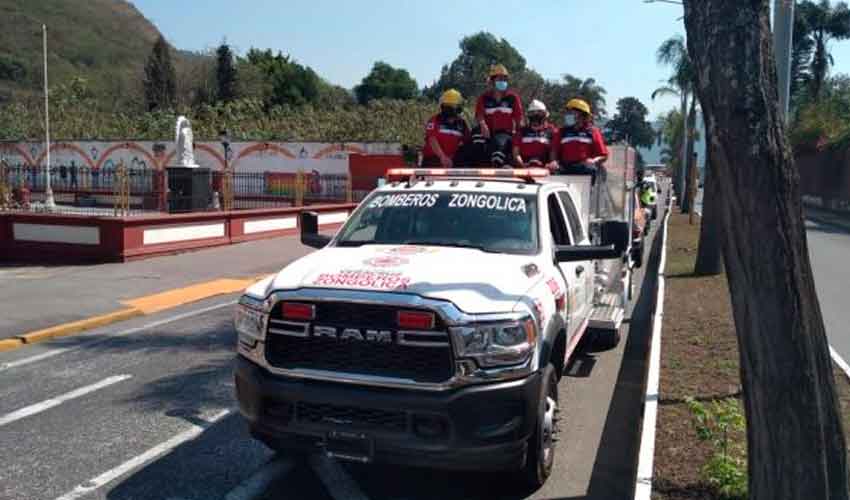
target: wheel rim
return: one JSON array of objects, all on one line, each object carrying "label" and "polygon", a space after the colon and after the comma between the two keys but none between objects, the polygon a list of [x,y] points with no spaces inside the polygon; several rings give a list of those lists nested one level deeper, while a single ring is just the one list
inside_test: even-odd
[{"label": "wheel rim", "polygon": [[554,455],[554,451],[555,437],[557,433],[557,421],[558,405],[557,400],[550,395],[547,395],[545,412],[543,417],[541,433],[542,441],[541,446],[544,464],[548,469],[553,461]]}]

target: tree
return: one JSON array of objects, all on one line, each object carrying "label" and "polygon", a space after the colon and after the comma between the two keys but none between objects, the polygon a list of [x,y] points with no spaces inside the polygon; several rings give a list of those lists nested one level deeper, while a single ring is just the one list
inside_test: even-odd
[{"label": "tree", "polygon": [[546,104],[550,111],[559,116],[563,111],[565,105],[570,99],[580,98],[588,102],[592,109],[594,118],[598,120],[606,116],[606,90],[592,78],[583,79],[570,74],[564,74],[561,81],[548,81],[544,83],[542,91],[538,97]]},{"label": "tree", "polygon": [[807,499],[835,500],[849,498],[845,441],[835,389],[828,344],[813,280],[802,213],[799,179],[787,140],[779,103],[768,0],[684,0],[689,51],[697,68],[696,87],[707,126],[719,216],[722,228],[721,241],[739,347],[743,400],[747,418],[749,493],[750,500]]},{"label": "tree", "polygon": [[217,97],[219,101],[230,102],[237,98],[237,71],[234,65],[234,56],[229,45],[225,41],[216,49],[216,67]]},{"label": "tree", "polygon": [[806,16],[801,15],[801,6],[795,6],[795,12],[793,29],[790,92],[794,106],[798,105],[806,89],[810,87],[811,75],[809,71],[814,44],[810,36],[810,30]]},{"label": "tree", "polygon": [[360,104],[365,104],[372,100],[385,98],[405,100],[415,98],[419,92],[417,83],[405,69],[396,68],[382,61],[374,62],[371,72],[353,89]]},{"label": "tree", "polygon": [[813,50],[810,63],[811,87],[811,95],[816,101],[819,97],[830,66],[833,61],[828,49],[828,41],[833,40],[841,40],[850,38],[850,9],[845,2],[839,2],[833,8],[828,0],[820,0],[817,4],[810,0],[804,0],[797,7],[797,11],[802,23],[809,33],[805,36]]},{"label": "tree", "polygon": [[617,101],[617,112],[607,124],[612,141],[626,140],[632,145],[638,147],[651,147],[655,141],[655,132],[651,124],[645,119],[649,112],[645,105],[636,98],[632,97],[625,97]]},{"label": "tree", "polygon": [[145,67],[144,91],[146,106],[149,111],[157,109],[172,109],[176,103],[176,81],[175,70],[171,58],[170,49],[164,38],[160,35],[154,45]]},{"label": "tree", "polygon": [[[468,99],[473,99],[486,89],[486,79],[490,65],[497,63],[503,64],[508,70],[515,87],[524,95],[533,93],[539,89],[520,87],[516,85],[525,80],[527,71],[525,58],[506,40],[498,38],[487,32],[481,32],[462,38],[459,44],[460,54],[449,64],[443,66],[439,80],[425,90],[425,95],[435,100],[445,89],[454,88],[458,90]],[[542,78],[538,79],[530,78],[534,80],[531,85],[542,85]]]},{"label": "tree", "polygon": [[[711,164],[711,148],[707,146],[704,171],[703,194],[703,205],[697,256],[694,268],[694,275],[708,276],[721,274],[723,270],[722,265],[721,240],[722,224],[718,212],[717,189]],[[710,136],[706,142],[710,143]]]},{"label": "tree", "polygon": [[[688,102],[693,85],[694,73],[693,66],[683,36],[677,35],[664,41],[656,53],[657,63],[673,68],[673,74],[668,80],[667,85],[655,90],[652,94],[653,99],[661,95],[674,95],[680,97],[680,111],[682,116],[687,116],[688,110]],[[678,196],[680,207],[686,207],[686,170],[690,157],[687,150],[694,147],[686,142],[682,142],[681,147],[678,168],[674,170],[676,174],[674,182]],[[686,127],[685,137],[692,137]],[[693,109],[693,98],[691,97],[691,106]]]},{"label": "tree", "polygon": [[260,89],[264,92],[263,98],[268,106],[279,106],[283,105],[298,106],[315,102],[318,98],[321,84],[321,80],[311,68],[298,64],[288,56],[284,56],[279,52],[275,55],[268,49],[264,51],[251,48],[246,56],[247,64],[254,66],[262,77]]}]

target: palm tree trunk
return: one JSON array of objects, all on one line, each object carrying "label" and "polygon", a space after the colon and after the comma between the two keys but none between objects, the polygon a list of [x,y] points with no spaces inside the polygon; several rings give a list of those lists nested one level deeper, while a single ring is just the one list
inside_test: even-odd
[{"label": "palm tree trunk", "polygon": [[682,201],[680,204],[681,213],[690,213],[692,204],[691,195],[688,187],[691,186],[693,173],[696,171],[696,159],[694,158],[695,142],[696,116],[696,105],[697,97],[695,92],[691,96],[690,110],[687,116],[686,125],[685,146],[686,156],[685,169],[683,177],[685,181],[685,187],[682,193]]},{"label": "palm tree trunk", "polygon": [[681,92],[681,114],[683,122],[683,130],[681,148],[681,155],[675,183],[675,188],[679,206],[681,207],[684,201],[686,188],[685,175],[688,163],[687,141],[686,139],[688,135],[687,116],[688,93],[686,89],[682,87]]},{"label": "palm tree trunk", "polygon": [[747,426],[749,494],[750,500],[848,500],[847,456],[827,339],[812,276],[803,217],[799,184],[779,106],[768,0],[684,0],[688,47],[696,66],[697,89],[709,132],[714,179],[721,202],[717,208],[721,220],[723,253],[739,347],[740,369]]}]

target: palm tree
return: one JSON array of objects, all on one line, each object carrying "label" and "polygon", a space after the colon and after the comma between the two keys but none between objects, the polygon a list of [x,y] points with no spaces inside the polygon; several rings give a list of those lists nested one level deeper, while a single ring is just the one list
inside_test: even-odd
[{"label": "palm tree", "polygon": [[811,42],[809,47],[813,46],[813,50],[810,63],[811,85],[811,94],[814,99],[819,99],[829,67],[833,63],[833,59],[828,50],[828,41],[834,40],[850,39],[850,9],[845,2],[839,2],[833,8],[828,0],[821,0],[817,3],[807,0],[800,3],[798,7],[798,15],[807,29],[806,37]]},{"label": "palm tree", "polygon": [[[691,112],[695,114],[696,97],[693,91],[694,71],[692,63],[688,54],[684,38],[680,35],[676,35],[664,41],[658,49],[656,55],[658,63],[664,65],[672,67],[673,73],[666,85],[655,90],[652,94],[653,99],[662,95],[674,95],[680,98],[681,110],[681,116],[688,116],[688,101],[691,100]],[[679,174],[676,181],[677,190],[681,207],[686,208],[685,189],[685,176],[689,158],[688,150],[693,148],[693,132],[692,119],[687,119],[685,136],[689,139],[682,142]]]},{"label": "palm tree", "polygon": [[606,115],[605,104],[607,91],[592,78],[583,79],[566,73],[560,81],[548,81],[544,83],[540,97],[553,113],[560,114],[567,101],[573,98],[582,98],[592,107],[594,117],[598,119]]}]

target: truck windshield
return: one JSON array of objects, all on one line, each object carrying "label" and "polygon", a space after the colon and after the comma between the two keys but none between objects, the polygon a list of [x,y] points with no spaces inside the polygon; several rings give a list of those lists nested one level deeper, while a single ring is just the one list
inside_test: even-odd
[{"label": "truck windshield", "polygon": [[538,246],[538,235],[535,196],[498,193],[421,191],[400,193],[383,191],[375,193],[365,200],[361,208],[344,226],[337,241],[337,246],[357,246],[365,244],[412,244],[477,248],[485,252],[524,254],[536,253]]}]

